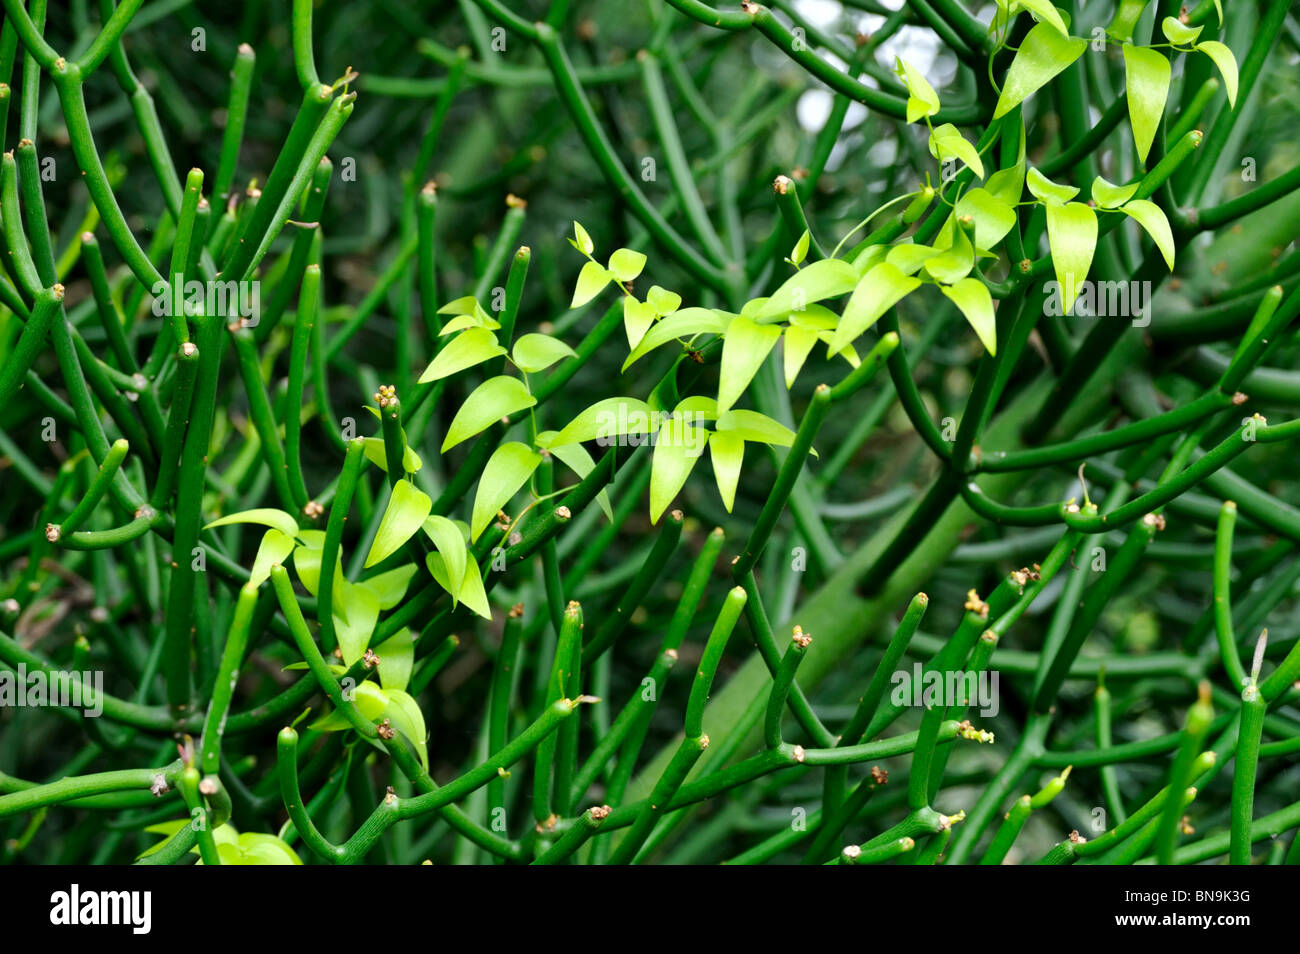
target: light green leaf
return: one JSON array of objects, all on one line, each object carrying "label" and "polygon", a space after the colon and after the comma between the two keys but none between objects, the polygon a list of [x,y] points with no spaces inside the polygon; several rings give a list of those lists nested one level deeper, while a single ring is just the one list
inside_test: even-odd
[{"label": "light green leaf", "polygon": [[589,261],[583,265],[579,273],[570,307],[575,308],[585,304],[597,296],[606,286],[612,277],[609,271],[598,263],[593,261]]},{"label": "light green leaf", "polygon": [[[722,334],[731,320],[732,315],[712,309],[690,307],[669,315],[653,325],[638,342],[623,364],[624,371],[651,350],[681,337],[689,337],[699,334]],[[822,263],[815,263],[798,274],[803,274]]]},{"label": "light green leaf", "polygon": [[444,324],[439,333],[439,337],[443,337],[472,328],[484,328],[488,330],[499,330],[501,325],[485,313],[481,316],[475,315],[461,315]]},{"label": "light green leaf", "polygon": [[762,325],[739,315],[728,326],[724,337],[719,374],[718,407],[719,413],[724,412],[742,395],[781,335],[781,328],[774,325]]},{"label": "light green leaf", "polygon": [[784,282],[768,300],[757,316],[757,320],[782,318],[792,311],[804,310],[808,304],[851,292],[857,283],[859,276],[852,264],[839,259],[825,259],[807,265]]},{"label": "light green leaf", "polygon": [[417,568],[415,564],[407,564],[371,577],[355,585],[369,590],[376,598],[382,611],[391,609],[400,603]]},{"label": "light green leaf", "polygon": [[1183,23],[1174,17],[1166,17],[1162,22],[1162,30],[1166,38],[1172,43],[1179,46],[1186,46],[1195,42],[1203,30],[1203,26],[1192,27]]},{"label": "light green leaf", "polygon": [[1020,6],[1029,11],[1039,20],[1051,24],[1064,37],[1069,37],[1068,28],[1055,6],[1048,0],[1018,0]]},{"label": "light green leaf", "polygon": [[428,756],[427,747],[428,733],[423,715],[415,699],[403,690],[392,690],[388,692],[390,702],[383,717],[388,719],[391,725],[411,742],[417,753],[424,768],[428,770]]},{"label": "light green leaf", "polygon": [[289,514],[276,508],[256,508],[224,516],[205,525],[204,530],[234,524],[257,524],[271,527],[290,537],[296,537],[299,531],[297,521]]},{"label": "light green leaf", "polygon": [[[304,544],[293,551],[293,564],[304,587],[313,597],[318,594],[320,571],[325,532],[317,530],[302,530],[299,535]],[[336,556],[334,585],[337,590],[343,577],[340,554]]]},{"label": "light green leaf", "polygon": [[1127,202],[1134,196],[1140,186],[1140,182],[1136,182],[1125,185],[1116,185],[1099,176],[1094,179],[1092,186],[1091,194],[1098,207],[1104,209],[1115,209]]},{"label": "light green leaf", "polygon": [[788,389],[792,386],[812,349],[819,339],[819,333],[817,329],[798,326],[793,323],[784,331],[783,358],[785,381]]},{"label": "light green leaf", "polygon": [[487,328],[475,327],[464,331],[444,346],[419,378],[419,383],[425,383],[446,377],[505,353],[505,349],[500,346],[495,335]]},{"label": "light green leaf", "polygon": [[682,300],[681,296],[654,284],[647,294],[646,303],[653,308],[657,316],[665,316],[676,312],[680,307]]},{"label": "light green leaf", "polygon": [[1013,206],[985,188],[975,188],[961,196],[955,206],[955,217],[970,216],[974,222],[975,246],[980,249],[991,249],[1016,225],[1016,214]]},{"label": "light green leaf", "polygon": [[1008,71],[994,115],[994,119],[1002,117],[1072,64],[1088,46],[1086,40],[1064,36],[1054,24],[1044,22],[1034,26],[1025,37]]},{"label": "light green leaf", "polygon": [[1029,168],[1026,183],[1029,190],[1036,198],[1048,205],[1060,205],[1070,201],[1078,194],[1079,188],[1056,183],[1049,179],[1035,168]]},{"label": "light green leaf", "polygon": [[839,315],[824,306],[814,304],[801,311],[792,312],[789,316],[790,325],[817,330],[830,330],[835,328],[839,321]]},{"label": "light green leaf", "polygon": [[1095,212],[1084,203],[1072,202],[1062,205],[1048,205],[1046,209],[1049,244],[1061,297],[1062,314],[1068,314],[1088,275],[1097,239],[1097,222]]},{"label": "light green leaf", "polygon": [[515,365],[527,373],[536,373],[565,358],[576,356],[576,352],[561,340],[546,334],[530,333],[522,336],[514,344],[512,350],[512,359]]},{"label": "light green leaf", "polygon": [[457,412],[453,419],[441,448],[443,454],[450,448],[481,432],[494,423],[516,412],[535,405],[536,400],[518,379],[508,376],[499,376],[486,380],[470,394]]},{"label": "light green leaf", "polygon": [[962,280],[951,286],[940,285],[940,290],[955,303],[972,327],[990,355],[996,354],[996,322],[994,308],[989,290],[979,279],[971,277]]},{"label": "light green leaf", "polygon": [[[371,681],[362,681],[353,686],[353,696],[351,700],[362,717],[371,722],[377,722],[389,707],[389,695]],[[333,711],[312,723],[309,727],[316,731],[334,731],[350,729],[352,725],[341,712]]]},{"label": "light green leaf", "polygon": [[895,72],[900,76],[909,94],[906,121],[912,123],[927,116],[936,114],[940,108],[940,99],[930,83],[926,79],[922,73],[897,56]]},{"label": "light green leaf", "polygon": [[403,545],[418,531],[431,510],[432,502],[429,496],[404,479],[393,485],[382,519],[364,564],[366,568],[375,565],[393,553]]},{"label": "light green leaf", "polygon": [[380,611],[378,599],[371,590],[344,580],[336,595],[334,619],[336,635],[344,664],[350,667],[363,657],[373,633]]},{"label": "light green leaf", "polygon": [[474,296],[463,296],[440,307],[437,313],[458,316],[471,316],[478,317],[488,315]]},{"label": "light green leaf", "polygon": [[790,255],[790,261],[797,265],[801,265],[806,258],[810,242],[810,231],[805,229],[796,243]]},{"label": "light green leaf", "polygon": [[[1008,207],[1013,207],[1020,202],[1023,193],[1026,174],[1025,160],[1022,156],[1015,166],[992,173],[985,182],[984,190]],[[1023,150],[1023,138],[1021,138],[1021,145]]]},{"label": "light green leaf", "polygon": [[640,275],[647,261],[646,255],[640,252],[625,248],[621,248],[614,251],[608,261],[608,271],[621,282],[625,284],[632,282]]},{"label": "light green leaf", "polygon": [[717,485],[726,510],[730,513],[733,509],[736,490],[743,460],[744,448],[744,439],[735,432],[716,431],[710,434],[708,441]]},{"label": "light green leaf", "polygon": [[600,401],[584,410],[558,433],[551,441],[551,448],[592,440],[608,441],[615,437],[628,434],[647,435],[653,432],[655,416],[646,403],[635,398],[615,397]]},{"label": "light green leaf", "polygon": [[[363,451],[368,460],[387,473],[387,460],[385,448],[382,438],[374,437],[363,438]],[[405,433],[403,428],[404,449],[403,454],[403,468],[406,473],[416,473],[422,468],[422,461],[418,453],[413,450],[405,440]]]},{"label": "light green leaf", "polygon": [[1119,0],[1115,14],[1107,31],[1108,35],[1122,42],[1128,42],[1132,40],[1133,32],[1149,0]]},{"label": "light green leaf", "polygon": [[587,231],[582,225],[575,220],[573,223],[574,229],[574,246],[585,255],[591,255],[594,250],[594,244]]},{"label": "light green leaf", "polygon": [[[536,445],[547,450],[568,467],[582,480],[595,468],[595,461],[583,446],[577,443],[554,447],[550,446],[558,432],[545,430],[537,435]],[[614,518],[607,490],[602,488],[597,494],[596,502],[608,520],[613,524]]]},{"label": "light green leaf", "polygon": [[701,448],[696,447],[699,438],[694,427],[684,424],[680,419],[670,417],[663,422],[659,429],[653,453],[650,486],[650,514],[652,523],[656,523],[680,490],[699,456]]},{"label": "light green leaf", "polygon": [[1205,41],[1197,44],[1196,49],[1208,55],[1214,62],[1223,77],[1225,89],[1230,105],[1235,108],[1239,80],[1237,63],[1233,54],[1229,47],[1219,41]]},{"label": "light green leaf", "polygon": [[940,254],[939,250],[926,245],[921,245],[910,242],[905,242],[892,248],[886,257],[886,261],[905,275],[914,275],[930,259]]},{"label": "light green leaf", "polygon": [[836,329],[829,345],[830,350],[835,353],[840,352],[870,327],[891,307],[922,284],[918,278],[905,275],[897,268],[886,261],[872,268],[858,283],[845,308],[839,325]]},{"label": "light green leaf", "polygon": [[657,317],[654,307],[647,302],[640,302],[634,296],[628,295],[623,297],[624,326],[630,348],[634,348],[642,339]]},{"label": "light green leaf", "polygon": [[1131,200],[1118,210],[1134,219],[1150,236],[1160,251],[1170,270],[1174,268],[1175,256],[1175,248],[1173,234],[1167,218],[1159,206],[1149,200]]},{"label": "light green leaf", "polygon": [[967,276],[975,265],[975,251],[965,229],[954,226],[951,246],[939,255],[927,260],[924,267],[928,275],[945,284],[954,284]]},{"label": "light green leaf", "polygon": [[295,539],[274,528],[270,528],[264,534],[251,570],[249,583],[256,587],[269,578],[269,574],[273,565],[283,564],[284,561],[295,548]]},{"label": "light green leaf", "polygon": [[472,557],[467,556],[466,567],[460,584],[456,587],[452,586],[441,553],[432,552],[426,555],[427,566],[436,581],[445,589],[474,612],[485,619],[491,619],[491,612],[479,569]]},{"label": "light green leaf", "polygon": [[1157,50],[1125,44],[1123,48],[1126,78],[1128,107],[1135,145],[1140,161],[1145,163],[1166,104],[1171,78],[1171,65],[1168,59]]},{"label": "light green leaf", "polygon": [[404,626],[375,649],[379,657],[378,670],[381,685],[386,691],[405,690],[409,682],[413,666],[416,635]]},{"label": "light green leaf", "polygon": [[763,443],[790,448],[795,438],[795,432],[779,422],[759,412],[741,409],[733,409],[722,414],[716,419],[716,432],[734,433],[746,441]]},{"label": "light green leaf", "polygon": [[243,833],[239,835],[237,846],[241,865],[302,865],[301,859],[287,843],[275,836],[263,833]]},{"label": "light green leaf", "polygon": [[[449,579],[464,579],[468,560],[468,551],[464,532],[455,522],[441,515],[430,515],[422,525],[422,529],[430,539],[444,562],[450,574]],[[454,607],[459,599],[459,590],[445,587],[451,595]]]},{"label": "light green leaf", "polygon": [[981,159],[974,145],[964,138],[953,124],[947,123],[933,129],[929,139],[929,148],[931,155],[942,162],[947,158],[957,158],[967,165],[982,180],[984,176],[984,170]]},{"label": "light green leaf", "polygon": [[496,515],[518,491],[542,462],[542,457],[521,442],[504,442],[497,448],[483,469],[474,501],[471,525],[471,540],[476,540]]}]

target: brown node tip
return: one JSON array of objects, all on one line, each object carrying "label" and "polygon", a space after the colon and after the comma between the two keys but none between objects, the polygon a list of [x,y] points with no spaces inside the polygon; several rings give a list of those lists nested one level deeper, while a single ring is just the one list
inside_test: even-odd
[{"label": "brown node tip", "polygon": [[45,529],[45,535],[48,542],[55,543],[59,541],[61,534],[61,529],[58,524],[48,523]]},{"label": "brown node tip", "polygon": [[198,786],[199,792],[206,796],[212,796],[217,794],[218,788],[216,780],[210,776],[202,778]]},{"label": "brown node tip", "polygon": [[436,181],[430,179],[421,189],[421,194],[428,196],[434,196],[437,194],[438,188]]},{"label": "brown node tip", "polygon": [[1031,272],[1033,265],[1032,261],[1026,258],[1021,260],[1019,264],[1019,268],[1022,273],[1027,274]]},{"label": "brown node tip", "polygon": [[517,619],[522,617],[524,613],[524,604],[521,602],[513,605],[508,613],[509,618]]},{"label": "brown node tip", "polygon": [[526,200],[509,192],[506,197],[505,204],[510,208],[514,208],[525,209],[528,204]]},{"label": "brown node tip", "polygon": [[867,44],[870,40],[870,34],[859,32],[855,34],[855,45],[859,48]]},{"label": "brown node tip", "polygon": [[368,647],[363,657],[363,661],[365,668],[370,669],[375,668],[380,662],[380,657],[371,649]]},{"label": "brown node tip", "polygon": [[606,805],[592,806],[588,811],[593,820],[603,820],[608,817],[611,812],[610,806]]},{"label": "brown node tip", "polygon": [[742,0],[741,5],[743,11],[748,14],[755,15],[759,12],[759,6],[751,0]]},{"label": "brown node tip", "polygon": [[324,506],[315,500],[309,500],[303,507],[303,513],[309,518],[315,520],[324,514]]},{"label": "brown node tip", "polygon": [[882,786],[888,783],[889,774],[887,770],[882,769],[878,766],[873,766],[870,772],[873,782],[878,786]]},{"label": "brown node tip", "polygon": [[793,635],[793,642],[801,649],[805,649],[812,643],[812,636],[803,632],[800,626],[795,625]]},{"label": "brown node tip", "polygon": [[785,195],[793,185],[793,181],[790,177],[783,175],[779,175],[774,179],[773,188],[776,193],[781,195]]},{"label": "brown node tip", "polygon": [[395,729],[393,728],[389,719],[385,718],[377,727],[377,732],[384,740],[391,740],[395,734]]},{"label": "brown node tip", "polygon": [[679,509],[675,509],[670,512],[670,518],[677,522],[681,522],[684,518],[683,512]]},{"label": "brown node tip", "polygon": [[80,240],[83,245],[88,244],[92,244],[96,242],[93,232],[86,231],[81,233]]},{"label": "brown node tip", "polygon": [[989,612],[989,607],[987,603],[980,598],[975,589],[971,588],[968,592],[966,601],[963,606],[968,611],[978,613],[982,619],[987,619]]},{"label": "brown node tip", "polygon": [[1083,838],[1077,830],[1072,830],[1069,834],[1068,838],[1071,843],[1076,844],[1083,843],[1086,839]]},{"label": "brown node tip", "polygon": [[792,753],[796,762],[803,763],[806,756],[806,751],[801,745],[795,745]]},{"label": "brown node tip", "polygon": [[565,520],[570,519],[572,516],[571,510],[566,506],[562,505],[555,509],[555,514],[557,518]]},{"label": "brown node tip", "polygon": [[861,856],[861,850],[860,846],[854,845],[847,845],[842,850],[842,854],[846,859],[855,860]]},{"label": "brown node tip", "polygon": [[237,49],[237,53],[242,56],[255,55],[254,49],[248,42],[240,43]]},{"label": "brown node tip", "polygon": [[566,612],[573,614],[579,612],[581,608],[580,601],[572,600],[567,603]]},{"label": "brown node tip", "polygon": [[192,342],[185,342],[180,347],[180,352],[183,357],[192,357],[198,354],[198,347]]},{"label": "brown node tip", "polygon": [[56,283],[51,286],[51,291],[56,301],[60,301],[64,298],[65,288],[63,284],[60,283]]}]

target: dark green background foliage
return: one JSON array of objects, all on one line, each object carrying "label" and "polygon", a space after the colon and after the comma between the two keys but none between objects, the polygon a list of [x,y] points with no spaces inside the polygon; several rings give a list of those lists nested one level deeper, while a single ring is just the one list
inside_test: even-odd
[{"label": "dark green background foliage", "polygon": [[[1091,863],[1296,862],[1300,539],[1294,460],[1300,355],[1291,325],[1300,309],[1300,153],[1296,117],[1300,24],[1284,1],[1137,2],[973,5],[957,0],[776,2],[715,9],[696,0],[200,3],[155,0],[112,20],[113,0],[28,6],[51,52],[8,0],[0,58],[5,100],[0,360],[0,675],[43,667],[104,673],[105,717],[54,707],[0,707],[0,858],[7,863],[128,863],[166,839],[149,862],[690,862]],[[721,392],[754,416],[733,501],[703,457],[683,484],[671,449],[599,445],[572,471],[574,440],[537,452],[596,402],[622,396],[666,412]],[[157,317],[134,242],[164,276],[259,280],[263,322],[242,329],[233,313]],[[503,346],[541,332],[576,350],[526,375],[492,349],[434,382],[421,372],[462,338],[438,334],[467,295],[455,319]],[[997,679],[996,714],[945,696],[927,708],[892,704],[893,676],[916,665]],[[1094,282],[1150,283],[1144,314],[1059,316],[1047,283],[1086,274]],[[678,295],[692,322],[628,368],[623,296],[654,300],[653,285]],[[525,380],[537,406],[496,404],[466,439],[444,446],[459,411],[496,374]],[[795,376],[781,364],[807,315],[855,330],[854,365],[818,346]],[[880,264],[909,244],[967,248],[957,273],[916,265],[918,290]],[[1100,233],[1061,232],[1029,169],[1080,190],[1071,207]],[[994,241],[950,205],[1011,181]],[[1067,43],[1050,16],[1085,45],[1008,101],[1036,53]],[[1126,73],[1125,43],[1157,75],[1173,63],[1167,102]],[[366,624],[364,583],[389,570],[402,582]],[[303,581],[303,560],[341,552],[343,582]],[[519,442],[517,480],[491,495],[501,441]],[[461,528],[487,496],[508,518],[463,542]],[[449,585],[444,562],[469,552],[487,587]],[[1096,177],[1135,187],[1132,204],[1091,200]],[[85,68],[105,20],[108,58],[79,85],[62,70]],[[374,672],[357,659],[368,644],[389,667],[412,654],[411,673]],[[618,249],[637,265],[608,285],[602,267]],[[334,645],[365,690],[345,700]],[[1237,85],[1196,41],[1230,49]],[[600,294],[573,293],[587,251]],[[264,507],[283,514],[208,528],[218,518]],[[1138,213],[1145,200],[1171,231],[1166,243]],[[1171,49],[1180,21],[1203,32]],[[961,280],[988,311],[952,295]],[[763,315],[778,288],[798,297]],[[84,94],[88,130],[68,111]],[[325,83],[317,114],[303,101]]]}]

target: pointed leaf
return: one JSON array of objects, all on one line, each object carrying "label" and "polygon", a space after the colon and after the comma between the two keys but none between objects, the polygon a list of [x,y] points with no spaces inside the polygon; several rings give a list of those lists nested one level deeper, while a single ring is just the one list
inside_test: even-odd
[{"label": "pointed leaf", "polygon": [[483,469],[474,501],[471,525],[471,540],[476,540],[498,513],[528,480],[542,461],[541,456],[521,442],[506,442],[497,448]]},{"label": "pointed leaf", "polygon": [[416,564],[407,564],[371,577],[355,585],[369,590],[376,598],[381,610],[391,609],[401,602],[412,578],[417,570]]},{"label": "pointed leaf", "polygon": [[941,162],[950,157],[959,159],[964,163],[982,180],[984,176],[984,170],[981,158],[975,146],[963,137],[953,124],[942,124],[933,130],[929,139],[930,154]]},{"label": "pointed leaf", "polygon": [[374,650],[379,657],[378,669],[381,686],[390,693],[394,690],[405,690],[409,682],[413,666],[416,635],[404,626]]},{"label": "pointed leaf", "polygon": [[336,636],[344,664],[350,667],[363,657],[373,633],[380,611],[378,598],[368,589],[345,580],[337,595],[337,609],[341,611],[334,614]]},{"label": "pointed leaf", "polygon": [[1075,201],[1064,205],[1048,205],[1046,209],[1049,244],[1061,297],[1062,314],[1068,314],[1088,275],[1097,239],[1097,221],[1094,211],[1087,205]]},{"label": "pointed leaf", "polygon": [[984,188],[975,188],[961,196],[955,206],[955,217],[970,216],[974,222],[975,246],[980,249],[992,249],[1013,228],[1017,220],[1013,205]]},{"label": "pointed leaf", "polygon": [[991,355],[996,354],[996,320],[990,292],[984,284],[976,278],[965,278],[951,286],[940,286],[940,290],[955,303],[970,324],[985,347]]},{"label": "pointed leaf", "polygon": [[587,231],[579,222],[575,221],[573,223],[574,228],[575,244],[578,249],[585,255],[591,255],[594,250],[594,244]]},{"label": "pointed leaf", "polygon": [[395,729],[408,739],[416,750],[423,767],[428,771],[428,755],[427,746],[428,734],[424,718],[416,700],[403,690],[393,690],[388,692],[389,704],[383,715]]},{"label": "pointed leaf", "polygon": [[282,564],[295,548],[295,539],[274,528],[270,528],[264,534],[251,570],[249,583],[256,587],[269,578],[272,566]]},{"label": "pointed leaf", "polygon": [[936,114],[940,108],[940,99],[930,83],[926,79],[922,73],[897,56],[895,71],[900,77],[909,94],[907,105],[906,122],[912,123],[927,116]]},{"label": "pointed leaf", "polygon": [[608,262],[608,271],[621,282],[625,284],[632,282],[640,275],[647,261],[646,255],[640,252],[625,248],[621,248],[614,251],[611,255]]},{"label": "pointed leaf", "polygon": [[696,447],[700,435],[695,435],[696,428],[684,424],[679,418],[667,418],[660,427],[654,448],[650,486],[650,514],[652,523],[656,523],[679,492],[699,456],[700,448]]},{"label": "pointed leaf", "polygon": [[[441,515],[431,515],[423,522],[422,529],[430,539],[447,567],[450,579],[464,579],[468,560],[468,551],[464,532],[456,523]],[[444,586],[452,596],[453,606],[459,601],[459,589],[453,590]]]},{"label": "pointed leaf", "polygon": [[734,409],[721,414],[716,420],[716,431],[736,434],[746,441],[764,443],[788,448],[793,444],[795,432],[779,422],[759,412],[741,409]]},{"label": "pointed leaf", "polygon": [[872,268],[857,285],[846,306],[839,325],[835,331],[829,346],[831,351],[838,353],[857,338],[879,319],[884,313],[921,284],[920,279],[905,275],[897,268],[886,261]]},{"label": "pointed leaf", "polygon": [[681,296],[654,284],[646,295],[646,303],[652,307],[657,316],[664,316],[677,311],[680,307],[682,300]]},{"label": "pointed leaf", "polygon": [[655,426],[655,415],[646,403],[634,398],[616,397],[600,401],[584,410],[558,433],[551,441],[551,448],[592,440],[610,442],[612,438],[628,434],[645,435],[652,433]]},{"label": "pointed leaf", "polygon": [[380,562],[404,545],[420,528],[433,506],[429,496],[404,479],[394,484],[391,490],[386,508],[364,564],[366,568]]},{"label": "pointed leaf", "polygon": [[790,255],[790,261],[797,265],[801,265],[806,258],[810,243],[810,231],[805,229],[796,243]]},{"label": "pointed leaf", "polygon": [[[372,437],[363,438],[363,452],[368,459],[387,474],[387,456],[382,438]],[[405,433],[403,428],[404,449],[403,454],[403,468],[406,473],[416,473],[422,468],[422,461],[419,455],[405,442]]]},{"label": "pointed leaf", "polygon": [[629,294],[623,298],[624,326],[630,348],[634,348],[642,339],[657,317],[654,307],[647,302],[641,302]]},{"label": "pointed leaf", "polygon": [[594,298],[606,287],[612,276],[606,268],[593,261],[589,261],[583,265],[579,273],[570,307],[575,308],[585,304]]},{"label": "pointed leaf", "polygon": [[1225,90],[1231,106],[1235,108],[1239,80],[1237,63],[1233,54],[1229,47],[1219,41],[1205,41],[1197,44],[1196,49],[1211,57],[1223,78]]},{"label": "pointed leaf", "polygon": [[954,284],[967,276],[975,265],[975,252],[965,229],[954,227],[951,246],[941,254],[927,260],[924,266],[926,273],[944,284]]},{"label": "pointed leaf", "polygon": [[724,337],[719,374],[718,409],[720,413],[728,409],[742,395],[781,335],[781,328],[774,325],[761,325],[747,318],[738,316],[728,326]]},{"label": "pointed leaf", "polygon": [[450,448],[481,432],[494,423],[516,412],[535,405],[536,400],[518,379],[507,376],[499,376],[486,380],[470,394],[457,412],[453,419],[441,448],[443,454]]},{"label": "pointed leaf", "polygon": [[1092,198],[1100,209],[1114,209],[1119,207],[1130,200],[1137,191],[1141,183],[1136,182],[1121,186],[1111,183],[1102,177],[1098,176],[1094,180],[1091,191]]},{"label": "pointed leaf", "polygon": [[425,383],[446,377],[505,353],[505,349],[500,346],[495,335],[487,328],[475,327],[463,331],[442,348],[420,377],[418,383]]},{"label": "pointed leaf", "polygon": [[537,333],[522,335],[514,344],[512,350],[512,359],[515,365],[527,373],[536,373],[565,358],[576,357],[576,352],[566,344],[558,339],[549,335]]},{"label": "pointed leaf", "polygon": [[284,511],[272,508],[256,508],[228,515],[204,525],[204,530],[221,526],[245,523],[258,524],[271,527],[290,537],[296,537],[298,533],[298,524],[292,516]]},{"label": "pointed leaf", "polygon": [[811,303],[848,293],[855,287],[859,276],[852,264],[839,259],[825,259],[807,265],[784,282],[768,300],[757,316],[757,320],[781,318],[793,311],[803,310]]},{"label": "pointed leaf", "polygon": [[491,611],[478,567],[471,557],[467,557],[466,566],[460,584],[453,587],[441,553],[432,552],[426,555],[426,564],[436,581],[445,589],[471,610],[483,618],[491,619]]},{"label": "pointed leaf", "polygon": [[1008,71],[994,115],[995,119],[1004,116],[1029,96],[1044,86],[1076,60],[1087,47],[1087,40],[1067,37],[1053,24],[1043,22],[1034,26],[1025,37]]},{"label": "pointed leaf", "polygon": [[709,446],[716,481],[720,495],[726,509],[730,513],[733,509],[736,490],[743,460],[744,448],[744,439],[735,432],[716,431],[709,435]]},{"label": "pointed leaf", "polygon": [[820,338],[818,330],[792,324],[784,331],[783,357],[785,381],[788,389],[792,386],[812,349]]},{"label": "pointed leaf", "polygon": [[1059,12],[1050,0],[1019,0],[1020,6],[1029,11],[1039,20],[1052,25],[1064,37],[1069,37],[1068,29]]},{"label": "pointed leaf", "polygon": [[[691,307],[666,316],[650,328],[638,342],[623,364],[623,371],[653,349],[681,337],[692,337],[699,334],[723,334],[732,318],[729,314],[712,309]],[[798,274],[802,274],[822,263],[815,263]]]},{"label": "pointed leaf", "polygon": [[1175,45],[1186,46],[1194,43],[1203,30],[1203,26],[1194,27],[1184,24],[1174,17],[1168,16],[1162,22],[1162,30],[1166,38]]},{"label": "pointed leaf", "polygon": [[1030,192],[1041,201],[1049,205],[1059,205],[1070,201],[1078,194],[1079,189],[1073,186],[1058,184],[1049,179],[1035,168],[1030,168],[1027,173],[1026,184]]},{"label": "pointed leaf", "polygon": [[1171,77],[1171,65],[1169,60],[1157,50],[1125,44],[1123,48],[1127,89],[1126,96],[1135,145],[1140,161],[1145,163],[1155,136],[1167,100]]},{"label": "pointed leaf", "polygon": [[1159,206],[1148,200],[1132,200],[1118,210],[1136,220],[1153,240],[1171,271],[1174,267],[1175,257],[1175,248],[1173,234],[1167,218]]}]

